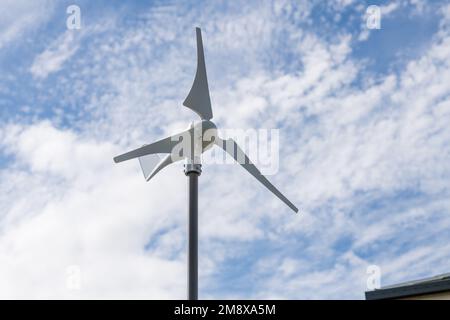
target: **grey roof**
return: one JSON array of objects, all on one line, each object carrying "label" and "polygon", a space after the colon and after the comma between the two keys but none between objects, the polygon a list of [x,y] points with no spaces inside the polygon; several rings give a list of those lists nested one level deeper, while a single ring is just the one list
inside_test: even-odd
[{"label": "grey roof", "polygon": [[372,291],[365,292],[366,300],[370,300],[391,299],[435,293],[446,291],[450,291],[450,273],[446,273],[428,278],[412,281],[405,282],[398,284],[383,287],[380,289],[376,289]]}]

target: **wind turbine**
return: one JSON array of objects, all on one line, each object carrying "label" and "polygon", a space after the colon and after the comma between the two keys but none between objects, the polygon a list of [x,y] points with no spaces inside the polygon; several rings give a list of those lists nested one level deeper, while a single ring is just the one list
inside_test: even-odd
[{"label": "wind turbine", "polygon": [[[115,157],[114,161],[118,163],[138,157],[147,182],[165,167],[177,161],[185,159],[184,172],[189,179],[189,196],[188,205],[189,209],[188,232],[188,300],[198,300],[198,178],[201,173],[201,166],[200,155],[214,145],[218,146],[234,158],[241,166],[294,211],[298,212],[297,207],[291,202],[261,173],[235,141],[231,139],[223,140],[218,136],[216,125],[211,120],[213,116],[207,79],[202,37],[200,28],[196,28],[197,50],[197,68],[195,78],[191,89],[183,104],[199,115],[202,120],[191,124],[187,130],[178,134],[163,139]],[[166,155],[155,164],[155,155]]]}]

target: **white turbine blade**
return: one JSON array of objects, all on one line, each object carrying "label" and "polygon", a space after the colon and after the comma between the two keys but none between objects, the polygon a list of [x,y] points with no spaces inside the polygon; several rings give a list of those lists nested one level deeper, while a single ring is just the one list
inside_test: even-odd
[{"label": "white turbine blade", "polygon": [[193,133],[193,128],[185,131],[181,133],[166,138],[145,146],[139,148],[123,154],[118,156],[114,157],[114,162],[119,163],[128,160],[152,154],[167,153],[172,153],[174,149],[180,142],[180,138],[191,137]]},{"label": "white turbine blade", "polygon": [[201,29],[196,27],[197,47],[197,68],[195,77],[194,82],[190,91],[187,97],[183,103],[183,105],[191,109],[198,114],[202,118],[200,119],[209,120],[213,117],[209,92],[205,62],[203,46],[202,40]]},{"label": "white turbine blade", "polygon": [[114,162],[118,163],[124,161],[144,156],[152,154],[163,153],[171,153],[173,148],[177,141],[172,141],[171,136],[167,138],[163,139],[156,142],[131,151],[121,155],[114,157]]},{"label": "white turbine blade", "polygon": [[273,185],[270,182],[257,168],[250,160],[247,156],[234,140],[230,139],[226,141],[216,137],[215,139],[215,143],[229,154],[246,170],[274,194],[287,205],[295,212],[298,212],[298,208],[291,202]]}]

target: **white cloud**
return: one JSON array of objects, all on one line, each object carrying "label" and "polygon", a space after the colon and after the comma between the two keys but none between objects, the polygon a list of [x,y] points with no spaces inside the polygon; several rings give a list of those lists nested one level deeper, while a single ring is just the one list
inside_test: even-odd
[{"label": "white cloud", "polygon": [[2,0],[1,4],[2,8],[0,12],[0,48],[3,48],[12,42],[19,39],[28,32],[35,31],[40,28],[42,23],[46,22],[50,17],[53,11],[54,5],[53,1],[42,0],[38,1],[20,0]]},{"label": "white cloud", "polygon": [[[178,259],[161,258],[145,251],[145,245],[159,229],[171,226],[181,217],[172,215],[173,206],[179,207],[179,200],[167,201],[157,195],[161,192],[180,193],[180,189],[163,182],[153,186],[147,185],[135,171],[136,166],[113,167],[112,156],[118,151],[112,145],[79,138],[73,132],[57,130],[47,122],[27,127],[5,129],[13,134],[7,136],[6,145],[8,151],[15,154],[19,168],[3,175],[13,187],[1,196],[14,204],[13,209],[7,209],[8,216],[2,218],[2,229],[0,255],[6,263],[1,266],[2,297],[54,298],[59,297],[96,297],[100,295],[110,297],[182,297],[182,282],[174,279],[183,279],[184,263]],[[73,292],[66,287],[67,267],[77,265],[81,268],[83,283],[81,291]],[[130,194],[130,185],[141,185],[134,191]],[[132,293],[123,289],[133,285]],[[141,278],[145,269],[146,277]],[[43,195],[47,200],[41,201]],[[153,199],[149,207],[149,199]]]},{"label": "white cloud", "polygon": [[31,66],[30,71],[33,76],[37,78],[46,78],[50,74],[60,70],[65,62],[70,59],[73,54],[75,54],[79,47],[79,42],[80,38],[77,33],[77,31],[69,30],[55,40],[50,47],[36,57]]},{"label": "white cloud", "polygon": [[[111,156],[184,127],[195,116],[180,104],[192,81],[195,65],[195,45],[186,30],[204,21],[204,39],[215,118],[222,127],[281,128],[282,155],[279,174],[272,179],[301,209],[301,215],[293,215],[238,166],[205,166],[200,181],[201,293],[208,297],[249,297],[246,292],[215,291],[217,280],[233,259],[253,259],[257,269],[241,270],[244,283],[256,298],[360,298],[365,290],[367,264],[380,264],[388,282],[431,271],[440,273],[446,264],[436,264],[450,255],[445,231],[448,226],[448,178],[450,174],[448,148],[450,105],[448,99],[450,39],[443,22],[439,35],[423,57],[409,63],[405,71],[379,78],[372,74],[356,88],[353,84],[365,66],[351,57],[352,38],[344,33],[326,41],[309,30],[298,31],[295,21],[284,19],[284,13],[295,19],[307,19],[309,14],[295,14],[295,6],[279,4],[275,7],[254,8],[250,5],[231,15],[219,14],[212,5],[195,18],[180,18],[172,8],[148,13],[152,18],[135,27],[118,28],[94,38],[92,46],[73,61],[78,75],[62,75],[58,89],[87,99],[86,106],[80,106],[86,117],[75,123],[77,130],[60,129],[47,122],[9,126],[1,130],[2,149],[14,157],[13,165],[2,171],[0,257],[8,264],[0,264],[1,292],[2,297],[159,297],[183,298],[185,281],[185,179],[179,165],[168,168],[148,184],[142,179],[136,162],[113,165]],[[65,288],[66,267],[79,264],[83,275],[82,290],[75,293]],[[370,207],[409,188],[425,197],[409,204],[392,200],[392,206]],[[62,66],[62,61],[35,73],[45,76]],[[69,47],[55,45],[48,55],[55,58]],[[267,64],[282,60],[287,53],[292,61],[280,67]],[[91,92],[75,89],[87,84],[96,89]],[[267,21],[267,27],[259,28],[259,21]],[[289,45],[279,46],[280,36]],[[411,242],[415,247],[401,249]]]}]

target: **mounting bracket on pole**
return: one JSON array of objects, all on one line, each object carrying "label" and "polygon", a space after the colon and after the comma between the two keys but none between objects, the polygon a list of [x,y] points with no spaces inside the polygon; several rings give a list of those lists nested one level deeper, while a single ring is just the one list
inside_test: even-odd
[{"label": "mounting bracket on pole", "polygon": [[197,175],[200,175],[202,171],[201,168],[201,164],[199,164],[191,163],[190,161],[186,161],[185,165],[184,166],[184,172],[187,177],[190,173],[197,173]]},{"label": "mounting bracket on pole", "polygon": [[192,121],[189,127],[191,131],[192,136],[190,136],[191,142],[186,159],[185,158],[184,172],[187,177],[190,173],[195,173],[198,175],[200,175],[202,171],[201,168],[201,160],[203,137],[202,125],[200,125],[200,128],[196,127]]}]

